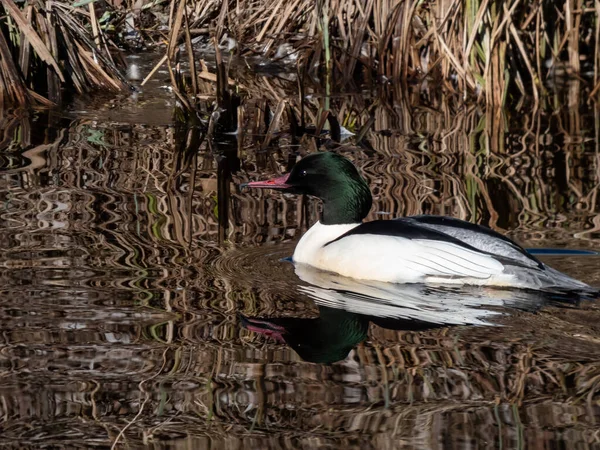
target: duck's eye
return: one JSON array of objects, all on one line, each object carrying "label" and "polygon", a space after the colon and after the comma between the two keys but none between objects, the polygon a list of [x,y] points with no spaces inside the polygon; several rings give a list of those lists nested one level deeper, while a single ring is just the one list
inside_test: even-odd
[{"label": "duck's eye", "polygon": [[302,170],[300,173],[300,177],[305,177],[307,176],[307,172],[306,170]]}]

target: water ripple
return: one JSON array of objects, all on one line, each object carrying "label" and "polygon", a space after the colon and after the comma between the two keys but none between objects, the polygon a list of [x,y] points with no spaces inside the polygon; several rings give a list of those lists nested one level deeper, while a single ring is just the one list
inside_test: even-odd
[{"label": "water ripple", "polygon": [[[238,192],[236,184],[284,172],[296,155],[317,148],[308,139],[293,148],[283,135],[274,149],[258,150],[249,135],[235,158],[219,146],[219,157],[203,146],[182,157],[191,129],[97,120],[89,113],[67,120],[40,113],[33,118],[0,116],[4,137],[0,159],[0,408],[2,442],[14,446],[107,446],[127,423],[132,423],[126,434],[128,445],[231,448],[388,448],[391,441],[414,448],[474,445],[587,446],[597,443],[598,400],[598,306],[541,305],[524,297],[492,296],[487,292],[469,298],[463,291],[445,293],[446,311],[416,295],[407,301],[407,288],[361,298],[335,297],[335,287],[299,278],[293,265],[284,261],[307,226],[318,219],[320,207],[315,200],[269,192]],[[593,113],[571,122],[558,113],[532,118],[504,118],[501,126],[480,110],[452,111],[440,107],[412,108],[404,102],[388,107],[374,104],[368,98],[331,101],[364,124],[372,114],[375,122],[363,148],[346,144],[337,150],[354,160],[370,183],[375,199],[370,219],[410,214],[446,214],[489,225],[535,247],[595,250],[600,224],[597,211],[598,157],[593,140],[583,139],[581,129],[566,130],[564,124],[578,123],[587,130],[596,130]],[[354,340],[339,363],[323,365],[306,361],[289,345],[243,328],[240,317],[305,321],[305,335],[317,335],[316,321],[331,306],[343,307],[343,313],[370,316],[364,334]],[[543,259],[579,278],[600,285],[598,256],[548,255]],[[397,318],[413,314],[439,325],[461,325],[416,331],[390,325],[382,310]],[[522,127],[536,119],[545,132],[537,136]],[[225,180],[223,161],[240,159]],[[263,79],[260,86],[279,90],[279,80]],[[76,108],[115,115],[102,104],[91,108]],[[224,201],[219,189],[230,191]]]}]

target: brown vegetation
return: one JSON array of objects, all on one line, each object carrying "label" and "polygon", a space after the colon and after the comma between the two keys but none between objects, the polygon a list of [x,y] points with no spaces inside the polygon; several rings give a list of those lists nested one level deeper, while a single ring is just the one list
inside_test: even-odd
[{"label": "brown vegetation", "polygon": [[[0,54],[2,58],[2,85],[5,101],[23,104],[42,95],[55,101],[60,85],[82,92],[92,87],[122,88],[123,84],[112,60],[126,33],[136,33],[137,39],[147,45],[157,45],[168,35],[166,60],[172,72],[179,61],[179,43],[187,49],[186,63],[190,72],[190,91],[197,95],[197,66],[192,62],[193,37],[203,36],[217,43],[229,38],[229,43],[236,46],[232,53],[243,59],[258,55],[274,61],[297,57],[299,72],[319,80],[330,91],[351,88],[356,85],[392,85],[399,90],[417,84],[424,92],[441,90],[460,99],[470,99],[499,106],[520,96],[531,96],[535,107],[548,87],[557,77],[583,80],[588,93],[596,93],[600,85],[598,0],[566,0],[561,2],[472,0],[374,0],[316,1],[298,0],[293,1],[271,0],[252,1],[172,0],[170,5],[158,3],[141,7],[137,4],[84,2],[71,6],[61,2],[29,3],[21,10],[10,0],[3,0],[7,14],[0,22],[4,37],[0,36]],[[100,25],[99,11],[110,17]],[[181,83],[172,75],[174,85],[181,91]],[[177,95],[185,107],[190,100]]]},{"label": "brown vegetation", "polygon": [[[540,98],[557,77],[586,80],[588,94],[599,83],[598,46],[600,31],[597,16],[600,5],[596,0],[553,2],[513,0],[506,2],[468,0],[410,1],[387,0],[362,2],[357,0],[329,2],[323,1],[313,2],[300,0],[288,2],[278,0],[221,2],[211,0],[183,1],[173,0],[171,10],[177,11],[169,40],[172,51],[174,42],[189,41],[189,30],[201,30],[220,41],[225,35],[237,41],[237,56],[246,57],[258,54],[275,60],[296,54],[300,72],[320,78],[329,91],[361,84],[391,84],[403,89],[416,84],[425,92],[440,90],[463,99],[472,99],[498,106],[518,97],[531,96],[535,108],[540,104]],[[180,31],[185,8],[184,31]]]},{"label": "brown vegetation", "polygon": [[113,55],[116,46],[102,31],[94,11],[93,3],[89,3],[86,8],[72,6],[66,3],[51,1],[43,3],[34,1],[25,3],[24,9],[19,8],[12,0],[1,0],[6,14],[0,21],[0,102],[9,104],[26,105],[40,104],[48,106],[60,102],[64,89],[82,94],[91,90],[101,88],[112,90],[126,89],[127,83],[117,68]]}]

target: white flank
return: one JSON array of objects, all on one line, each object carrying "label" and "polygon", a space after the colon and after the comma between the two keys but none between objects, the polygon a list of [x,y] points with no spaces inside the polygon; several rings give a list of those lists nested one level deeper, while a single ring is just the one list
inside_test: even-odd
[{"label": "white flank", "polygon": [[510,285],[514,283],[514,275],[504,274],[504,265],[492,257],[448,242],[422,239],[410,239],[394,236],[362,234],[352,235],[325,245],[360,224],[336,225],[324,225],[318,222],[300,239],[293,256],[294,262],[308,264],[319,269],[334,272],[350,278],[400,283],[415,282],[428,282],[461,283],[495,285]]}]

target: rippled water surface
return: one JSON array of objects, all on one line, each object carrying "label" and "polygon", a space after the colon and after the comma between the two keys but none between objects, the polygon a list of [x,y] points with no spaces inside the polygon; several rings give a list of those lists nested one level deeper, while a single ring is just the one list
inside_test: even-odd
[{"label": "rippled water surface", "polygon": [[[117,100],[77,101],[66,113],[3,113],[0,164],[0,434],[3,445],[14,447],[110,447],[117,439],[119,447],[242,449],[319,448],[391,449],[490,448],[600,448],[600,308],[592,302],[574,303],[569,299],[543,299],[531,293],[490,290],[390,290],[379,287],[374,297],[338,296],[331,286],[341,281],[302,272],[283,259],[291,255],[296,240],[319,215],[316,201],[270,192],[239,192],[237,184],[283,172],[299,154],[314,151],[319,144],[310,139],[294,143],[284,136],[264,148],[261,131],[238,142],[225,137],[210,149],[204,141],[190,151],[195,131],[171,125],[168,93],[156,81],[156,94]],[[519,116],[478,110],[450,111],[441,106],[417,107],[344,97],[334,102],[341,116],[356,120],[355,131],[372,116],[373,124],[360,147],[351,139],[336,150],[352,159],[368,180],[375,198],[370,219],[425,213],[449,215],[492,226],[531,248],[594,250],[600,249],[598,112],[585,106]],[[551,254],[540,256],[545,262],[592,285],[600,286],[600,256]],[[266,92],[277,83],[265,77]]]}]

